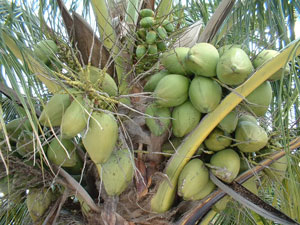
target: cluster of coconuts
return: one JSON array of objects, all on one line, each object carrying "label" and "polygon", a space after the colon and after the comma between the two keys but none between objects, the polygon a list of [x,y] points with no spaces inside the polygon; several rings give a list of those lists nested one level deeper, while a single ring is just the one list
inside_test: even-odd
[{"label": "cluster of coconuts", "polygon": [[[217,107],[227,90],[221,86],[235,87],[241,84],[260,66],[279,53],[273,50],[263,50],[252,62],[246,52],[236,45],[223,46],[217,50],[213,45],[206,43],[199,43],[191,48],[180,47],[169,50],[161,55],[160,61],[165,69],[149,77],[143,91],[152,92],[156,100],[146,108],[146,124],[151,132],[157,136],[161,135],[171,128],[172,135],[162,147],[162,151],[172,154],[181,143],[184,137],[190,133],[199,123],[204,114],[211,112]],[[220,179],[228,183],[232,182],[240,172],[240,154],[258,152],[266,148],[268,141],[268,135],[265,129],[259,125],[256,117],[264,116],[267,111],[272,99],[272,89],[269,81],[266,81],[251,93],[242,104],[228,114],[209,135],[200,147],[196,154],[201,154],[202,150],[212,153],[212,156],[207,154],[203,157],[192,159],[184,167],[178,179],[178,195],[185,200],[198,200],[203,198],[213,191],[215,186],[209,179],[209,170]],[[277,71],[269,80],[271,81],[277,80],[289,73],[289,65]],[[205,163],[210,165],[208,169]],[[255,182],[254,178],[251,182]]]},{"label": "cluster of coconuts", "polygon": [[156,20],[154,11],[150,9],[141,9],[140,14],[141,19],[139,22],[139,27],[140,27],[137,31],[137,36],[138,44],[135,51],[137,60],[139,60],[147,56],[156,55],[161,52],[164,52],[167,48],[167,39],[170,34],[174,31],[174,26],[168,19],[160,20],[161,19]]}]

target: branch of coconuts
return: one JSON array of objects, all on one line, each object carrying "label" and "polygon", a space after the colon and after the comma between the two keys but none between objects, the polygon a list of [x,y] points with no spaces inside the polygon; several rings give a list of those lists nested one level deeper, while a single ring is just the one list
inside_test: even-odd
[{"label": "branch of coconuts", "polygon": [[100,208],[95,204],[93,200],[83,187],[71,176],[63,169],[55,165],[52,165],[52,167],[60,176],[64,178],[64,180],[62,181],[58,179],[57,182],[58,182],[65,186],[69,189],[76,193],[78,195],[79,195],[90,208],[92,210],[96,212],[100,212]]},{"label": "branch of coconuts", "polygon": [[[210,209],[214,204],[226,195],[226,193],[220,189],[217,189],[217,190],[213,192],[205,198],[196,202],[195,203],[195,207],[194,207],[185,214],[180,220],[175,223],[179,225],[184,225],[193,224],[204,216]],[[235,179],[235,182],[242,184],[261,171],[271,164],[275,162],[281,158],[286,154],[286,152],[283,148],[281,151],[275,153],[267,159],[263,161],[258,165],[241,174],[240,176]],[[289,149],[290,151],[300,147],[300,137],[298,137],[294,139],[289,143]]]}]

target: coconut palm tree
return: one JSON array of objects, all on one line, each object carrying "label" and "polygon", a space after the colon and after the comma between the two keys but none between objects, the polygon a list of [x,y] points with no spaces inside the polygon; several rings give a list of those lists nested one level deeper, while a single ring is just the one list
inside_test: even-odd
[{"label": "coconut palm tree", "polygon": [[[58,1],[0,1],[0,72],[1,112],[0,179],[0,224],[85,224],[276,224],[280,221],[300,221],[299,118],[299,68],[300,42],[295,33],[297,19],[300,14],[300,4],[296,1],[266,0],[262,1],[224,0],[207,1],[135,0],[116,0]],[[154,103],[162,100],[155,86],[166,86],[172,82],[159,83],[153,78],[166,76],[173,68],[178,73],[187,59],[180,59],[177,49],[189,50],[198,43],[209,43],[219,49],[218,60],[222,47],[242,49],[255,66],[245,82],[234,86],[214,77],[209,79],[222,89],[222,99],[214,109],[204,114],[176,145],[173,141],[175,129],[170,108],[177,107],[181,85],[186,82],[187,90],[194,75],[181,77],[171,96],[176,103],[159,109]],[[230,148],[235,149],[242,163],[238,168],[239,175],[230,186],[212,179],[217,186],[200,199],[186,199],[180,194],[178,180],[185,166],[194,159],[204,162],[207,180],[199,179],[207,186],[209,170],[216,169],[209,161],[214,152],[202,144],[226,116],[233,111],[241,116],[248,110],[253,116],[251,94],[270,79],[269,85],[272,90],[266,113],[255,118],[255,125],[269,135],[263,149],[253,152],[240,152],[238,138],[232,134]],[[264,63],[258,66],[259,53],[269,49],[278,51]],[[241,191],[233,188],[236,183],[242,184],[251,191],[241,198]],[[163,61],[165,56],[176,51],[176,57],[170,66]],[[251,204],[247,200],[258,203],[257,196],[278,211],[262,204]],[[186,126],[189,114],[183,114],[184,122],[179,126]],[[260,94],[253,99],[266,99],[268,94]],[[280,77],[275,81],[271,77],[276,73]],[[214,95],[211,89],[205,95]],[[188,190],[189,195],[197,186]]]}]

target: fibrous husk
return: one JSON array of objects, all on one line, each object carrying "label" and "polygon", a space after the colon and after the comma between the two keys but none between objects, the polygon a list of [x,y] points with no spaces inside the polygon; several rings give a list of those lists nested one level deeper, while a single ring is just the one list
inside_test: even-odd
[{"label": "fibrous husk", "polygon": [[228,50],[220,57],[220,58],[217,65],[217,76],[220,81],[228,85],[238,85],[244,82],[253,71],[253,67],[251,62],[248,56],[242,49],[238,48],[232,48]]},{"label": "fibrous husk", "polygon": [[190,49],[185,47],[179,47],[172,49],[163,53],[161,57],[161,62],[163,65],[170,73],[183,75],[187,75],[191,74],[191,72],[186,65],[185,59],[187,56]]},{"label": "fibrous husk", "polygon": [[90,109],[87,102],[87,99],[85,99],[81,96],[79,96],[75,98],[71,104],[67,109],[64,114],[62,118],[61,125],[61,132],[64,138],[72,138],[86,128],[89,115]]},{"label": "fibrous husk", "polygon": [[145,83],[144,90],[146,92],[153,92],[155,89],[159,81],[168,74],[170,73],[166,70],[161,70],[163,71],[159,71],[159,72],[152,75],[150,77],[146,84]]},{"label": "fibrous husk", "polygon": [[53,194],[51,190],[49,189],[43,188],[39,189],[37,188],[33,188],[35,189],[30,189],[28,194],[26,198],[26,203],[30,216],[34,222],[40,219],[46,211],[50,205],[53,198]]},{"label": "fibrous husk", "polygon": [[151,132],[152,133],[156,136],[159,136],[163,134],[168,128],[171,122],[171,114],[170,109],[165,107],[161,108],[156,106],[157,105],[152,104],[152,105],[147,106],[145,113],[147,115],[155,118],[146,117],[145,119],[147,127],[148,127]]},{"label": "fibrous husk", "polygon": [[202,113],[208,113],[214,110],[218,105],[221,100],[222,94],[222,89],[220,85],[215,81],[210,78],[209,78],[198,76],[193,79],[190,86],[189,90],[189,94],[190,100],[193,105],[196,109]]},{"label": "fibrous husk", "polygon": [[228,133],[233,133],[231,132],[235,131],[238,121],[238,115],[235,111],[231,111],[218,125],[219,128],[224,131]]},{"label": "fibrous husk", "polygon": [[118,88],[114,80],[110,75],[106,73],[102,70],[96,67],[92,66],[89,66],[79,73],[79,77],[83,80],[87,80],[91,82],[95,87],[101,91],[106,93],[110,96],[116,96],[118,93]]},{"label": "fibrous husk", "polygon": [[208,43],[199,43],[195,45],[190,49],[186,58],[186,65],[195,75],[199,75],[207,77],[212,77],[216,76],[216,68],[219,58],[219,54],[216,48],[212,45]]},{"label": "fibrous husk", "polygon": [[201,117],[201,113],[194,107],[190,101],[186,101],[186,102],[174,108],[172,114],[172,131],[174,136],[178,137],[182,137],[189,133],[190,132],[197,126],[199,122]]},{"label": "fibrous husk", "polygon": [[58,93],[53,95],[49,101],[45,106],[40,116],[39,120],[41,124],[47,127],[56,126],[60,126],[62,118],[64,113],[71,103],[71,100],[69,94],[60,94]]},{"label": "fibrous husk", "polygon": [[218,128],[215,128],[204,141],[205,146],[210,150],[215,151],[219,151],[224,149],[230,145],[232,141],[230,135],[222,130]]},{"label": "fibrous husk", "polygon": [[90,117],[88,129],[86,133],[84,132],[82,140],[84,146],[93,162],[99,164],[106,162],[110,156],[116,144],[118,137],[118,125],[114,117],[110,114],[99,112],[93,112],[91,117]]},{"label": "fibrous husk", "polygon": [[160,80],[157,85],[154,91],[154,95],[157,99],[156,102],[159,106],[164,107],[170,107],[177,106],[181,104],[187,100],[188,96],[188,92],[190,80],[187,78],[181,75],[173,74],[169,74],[171,75],[167,75]]},{"label": "fibrous husk", "polygon": [[183,197],[184,200],[190,200],[195,195],[205,188],[209,180],[209,173],[207,168],[206,168],[204,162],[199,159],[192,159],[192,160],[188,162],[182,170],[179,176],[178,181],[178,195]]},{"label": "fibrous husk", "polygon": [[267,81],[263,83],[258,87],[251,93],[246,97],[247,101],[247,105],[246,109],[250,108],[250,111],[254,113],[257,116],[264,116],[267,111],[270,104],[272,100],[272,88],[270,84],[271,83]]},{"label": "fibrous husk", "polygon": [[50,40],[43,40],[39,42],[34,46],[34,53],[38,59],[39,59],[46,64],[48,64],[50,60],[50,58],[54,56],[58,51],[58,48],[54,41]]},{"label": "fibrous husk", "polygon": [[76,161],[77,159],[76,154],[76,150],[75,146],[72,141],[67,139],[63,139],[59,140],[60,139],[54,138],[49,145],[47,152],[47,158],[53,163],[58,166],[68,167],[72,167],[76,165]]},{"label": "fibrous husk", "polygon": [[216,187],[214,183],[209,179],[209,180],[205,187],[199,192],[193,196],[192,195],[191,200],[200,200],[204,198],[212,192],[215,188]]},{"label": "fibrous husk", "polygon": [[[254,67],[257,68],[264,64],[266,62],[270,60],[279,54],[279,52],[274,50],[264,50],[260,52],[254,60],[253,63]],[[288,64],[283,68],[281,68],[276,72],[268,79],[271,81],[275,81],[281,79],[281,77],[289,74],[290,72],[290,68]]]},{"label": "fibrous husk", "polygon": [[101,167],[102,174],[101,178],[103,182],[106,193],[111,196],[119,196],[127,187],[131,182],[133,178],[134,172],[134,170],[132,156],[128,149],[123,149],[125,150],[119,150],[113,153],[110,157]]},{"label": "fibrous husk", "polygon": [[268,137],[266,131],[261,127],[253,122],[247,121],[241,121],[243,122],[239,122],[237,128],[235,132],[235,138],[237,142],[237,146],[241,152],[254,152],[258,151],[263,148],[267,144],[268,140]]},{"label": "fibrous husk", "polygon": [[230,149],[225,149],[214,154],[211,159],[210,162],[211,166],[215,167],[211,169],[212,173],[217,177],[223,181],[227,183],[231,183],[237,176],[239,172],[240,168],[240,160],[239,156],[234,150]]}]

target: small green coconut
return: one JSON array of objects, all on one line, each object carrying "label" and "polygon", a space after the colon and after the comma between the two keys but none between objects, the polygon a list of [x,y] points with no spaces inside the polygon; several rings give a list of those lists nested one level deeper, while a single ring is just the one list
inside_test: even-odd
[{"label": "small green coconut", "polygon": [[241,121],[243,122],[239,122],[235,133],[235,138],[237,142],[237,146],[241,152],[254,152],[258,151],[264,147],[265,147],[268,141],[268,137],[266,132],[263,128],[256,124],[252,122],[248,121]]},{"label": "small green coconut", "polygon": [[253,177],[251,178],[242,184],[244,187],[256,195],[258,195],[258,191],[256,183],[256,177]]},{"label": "small green coconut", "polygon": [[198,76],[193,79],[190,86],[189,90],[189,94],[190,100],[193,105],[196,109],[202,113],[208,113],[212,111],[217,107],[221,100],[222,94],[222,89],[220,85],[215,81],[210,78],[209,78]]},{"label": "small green coconut", "polygon": [[159,81],[168,74],[170,73],[166,70],[161,70],[163,71],[160,71],[150,76],[149,80],[147,82],[144,87],[144,91],[147,92],[153,92],[155,89]]},{"label": "small green coconut", "polygon": [[227,183],[231,183],[237,176],[239,172],[240,168],[240,160],[239,156],[234,150],[230,149],[225,149],[214,154],[211,159],[210,162],[211,166],[213,166],[213,168],[211,168],[212,173],[217,177],[223,181]]},{"label": "small green coconut", "polygon": [[47,153],[48,160],[58,166],[68,167],[72,167],[76,165],[76,159],[77,161],[76,152],[76,148],[74,144],[70,140],[66,139],[59,140],[55,138],[51,142],[48,148]]},{"label": "small green coconut", "polygon": [[238,85],[244,82],[252,72],[253,71],[253,67],[251,62],[248,56],[242,49],[238,48],[231,48],[225,52],[220,58],[217,65],[217,76],[220,81],[228,85]]},{"label": "small green coconut", "polygon": [[191,73],[186,65],[185,59],[187,56],[190,49],[185,47],[179,47],[172,49],[163,53],[161,56],[161,62],[163,65],[170,73],[183,75],[187,75],[191,74]]},{"label": "small green coconut", "polygon": [[199,43],[195,45],[190,49],[186,58],[186,65],[195,75],[199,75],[207,77],[212,77],[216,76],[216,68],[219,58],[219,54],[216,48],[212,45],[208,43]]},{"label": "small green coconut", "polygon": [[187,101],[181,105],[177,106],[173,109],[172,116],[173,120],[172,121],[172,127],[173,135],[177,137],[182,137],[189,133],[191,131],[197,126],[199,122],[201,117],[201,113],[195,108],[194,107],[190,101]]},{"label": "small green coconut", "polygon": [[164,107],[170,107],[177,106],[183,103],[187,100],[188,96],[188,92],[190,81],[189,79],[181,75],[175,74],[169,74],[162,78],[158,83],[154,91],[154,95],[157,99],[156,102],[159,106]]},{"label": "small green coconut", "polygon": [[267,111],[270,104],[272,100],[272,88],[270,84],[271,83],[267,81],[263,83],[258,87],[250,94],[246,97],[247,102],[245,103],[247,104],[246,109],[248,109],[248,106],[251,112],[255,113],[256,116],[264,116]]},{"label": "small green coconut", "polygon": [[33,50],[36,57],[46,64],[47,64],[50,62],[50,58],[55,56],[54,55],[58,52],[58,48],[55,42],[51,40],[42,40],[35,45]]},{"label": "small green coconut", "polygon": [[215,151],[219,151],[224,149],[230,145],[232,141],[230,135],[222,130],[218,128],[215,128],[204,141],[205,146],[210,150]]},{"label": "small green coconut", "polygon": [[235,131],[238,121],[238,115],[235,111],[231,111],[218,125],[219,128],[224,131],[228,133],[233,133],[231,132]]},{"label": "small green coconut", "polygon": [[19,154],[24,157],[26,155],[29,153],[33,152],[34,148],[34,141],[32,133],[29,132],[25,130],[23,130],[20,135],[18,139],[16,147],[18,148],[16,149]]},{"label": "small green coconut", "polygon": [[209,173],[207,168],[206,168],[204,162],[199,159],[192,159],[192,160],[188,162],[182,170],[179,176],[178,181],[178,195],[183,197],[184,200],[188,200],[192,199],[194,195],[195,195],[199,192],[204,189],[207,184],[209,180]]},{"label": "small green coconut", "polygon": [[[163,108],[156,107],[156,106],[152,104],[147,107],[145,113],[146,114],[152,117],[146,117],[145,121],[147,126],[150,130],[155,136],[159,136],[163,134],[168,128],[171,122],[171,114],[170,109],[165,107]],[[156,118],[151,118],[154,117]]]},{"label": "small green coconut", "polygon": [[[254,60],[253,63],[254,67],[257,68],[264,64],[266,62],[270,60],[274,57],[278,55],[279,53],[278,51],[272,50],[262,50],[264,51],[260,52]],[[288,64],[283,68],[281,68],[276,72],[268,79],[271,81],[275,81],[281,79],[281,77],[289,74],[290,72],[290,68]]]}]

